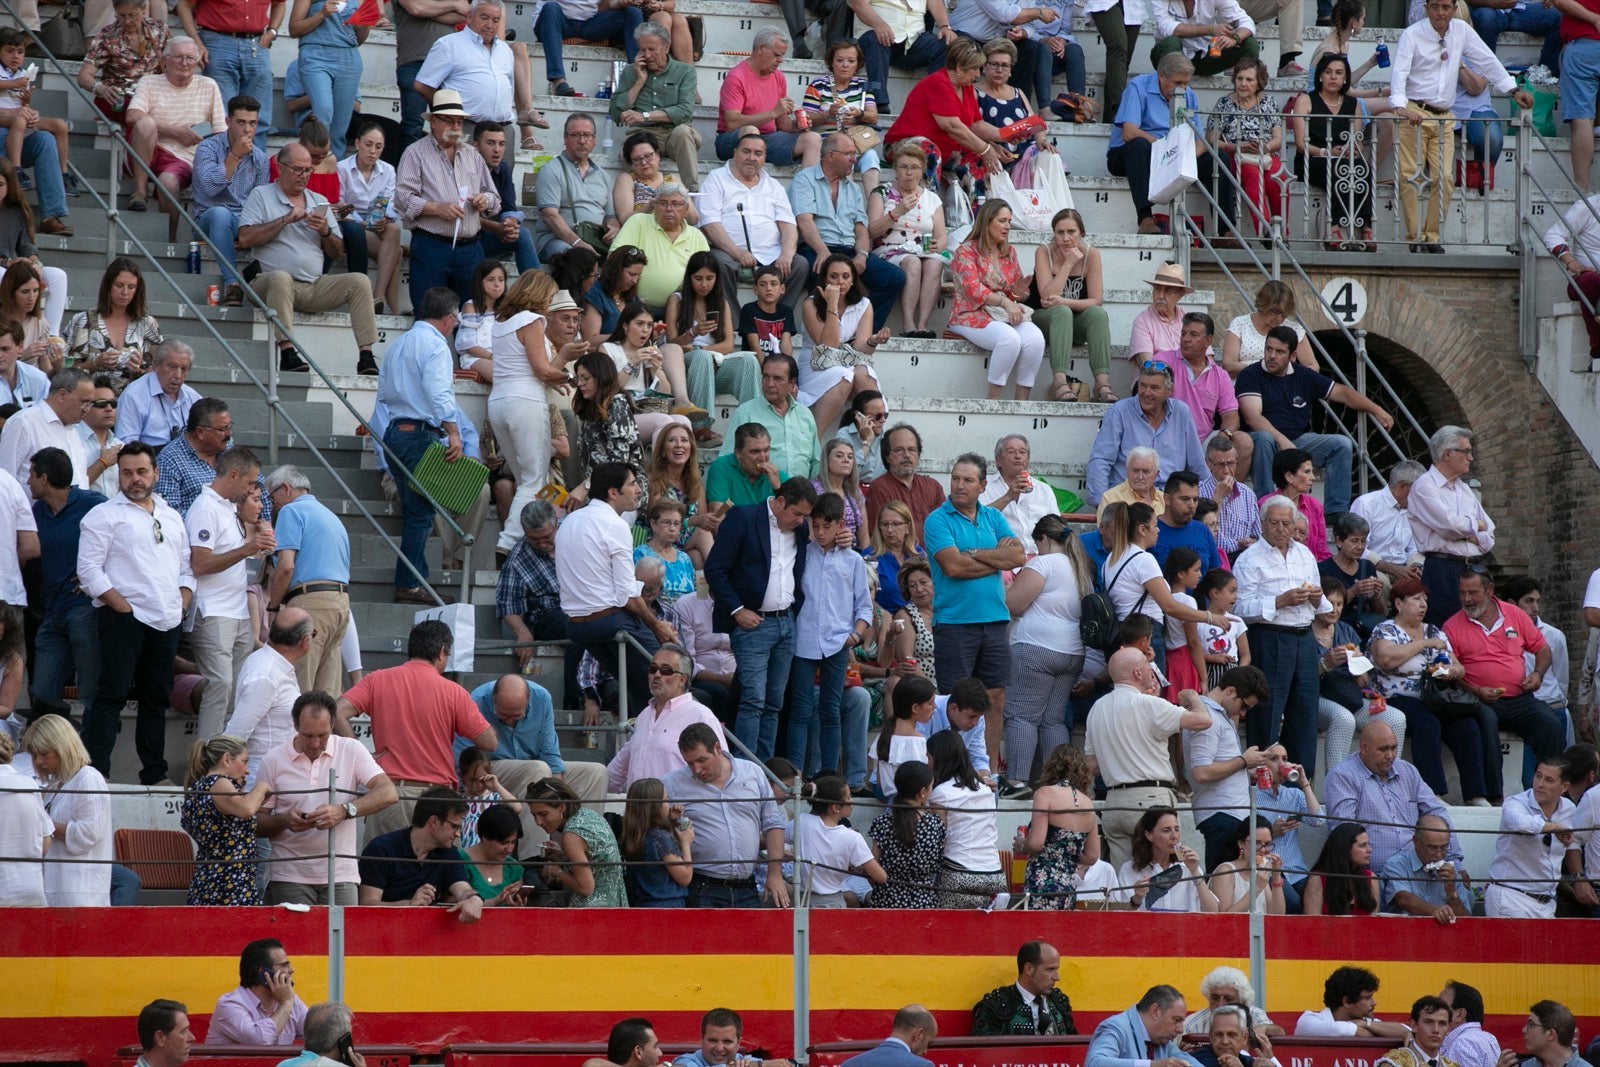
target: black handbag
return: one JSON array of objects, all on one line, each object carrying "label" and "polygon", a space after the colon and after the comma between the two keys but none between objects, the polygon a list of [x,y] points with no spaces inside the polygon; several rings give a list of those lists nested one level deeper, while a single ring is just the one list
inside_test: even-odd
[{"label": "black handbag", "polygon": [[1479,702],[1475,695],[1453,682],[1437,680],[1433,675],[1424,673],[1421,685],[1421,699],[1425,708],[1438,716],[1441,720],[1450,721],[1474,716]]}]

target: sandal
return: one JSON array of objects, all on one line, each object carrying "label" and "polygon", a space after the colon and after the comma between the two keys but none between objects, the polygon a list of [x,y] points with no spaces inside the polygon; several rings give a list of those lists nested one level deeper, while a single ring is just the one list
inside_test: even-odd
[{"label": "sandal", "polygon": [[530,126],[541,129],[550,129],[550,124],[537,109],[530,108],[520,112],[517,119],[518,125]]},{"label": "sandal", "polygon": [[1053,383],[1052,389],[1052,400],[1060,402],[1072,402],[1078,400],[1077,385],[1069,379]]},{"label": "sandal", "polygon": [[550,88],[550,95],[558,97],[573,97],[578,95],[577,93],[566,80],[561,80]]},{"label": "sandal", "polygon": [[139,212],[145,212],[148,206],[147,197],[136,194],[130,197],[128,207],[130,211]]},{"label": "sandal", "polygon": [[538,151],[544,148],[542,144],[531,131],[524,129],[521,135],[521,149],[531,151]]},{"label": "sandal", "polygon": [[1114,403],[1119,399],[1112,388],[1107,384],[1103,384],[1096,387],[1094,394],[1095,402]]}]

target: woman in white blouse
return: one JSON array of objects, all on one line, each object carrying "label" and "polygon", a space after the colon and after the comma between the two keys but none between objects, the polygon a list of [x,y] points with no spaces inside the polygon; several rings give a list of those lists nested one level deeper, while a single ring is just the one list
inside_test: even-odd
[{"label": "woman in white blouse", "polygon": [[1207,882],[1199,855],[1182,842],[1178,814],[1172,807],[1158,806],[1147,810],[1136,825],[1132,843],[1132,858],[1119,868],[1116,898],[1131,905],[1136,910],[1189,913],[1219,911],[1219,901]]},{"label": "woman in white blouse", "polygon": [[[57,715],[45,715],[35,720],[23,734],[22,746],[32,759],[35,776],[42,785],[45,808],[53,825],[51,854],[43,865],[44,889],[47,902],[52,907],[109,906],[114,845],[108,788],[103,776],[90,765],[88,754],[69,720]],[[74,862],[52,862],[57,858]]]},{"label": "woman in white blouse", "polygon": [[53,825],[41,802],[35,781],[12,766],[11,760],[15,753],[14,741],[9,733],[0,729],[0,907],[46,906],[42,860],[53,841]]},{"label": "woman in white blouse", "polygon": [[[522,273],[500,303],[492,333],[492,384],[486,410],[500,450],[515,479],[516,490],[508,513],[518,516],[525,505],[535,499],[548,480],[553,448],[546,385],[565,386],[566,373],[556,368],[548,357],[544,315],[556,293],[556,281],[542,270]],[[520,537],[515,523],[507,523],[496,548],[509,554]]]},{"label": "woman in white blouse", "polygon": [[352,213],[364,226],[369,254],[376,257],[379,267],[374,293],[379,297],[379,313],[401,314],[399,300],[399,270],[401,259],[401,229],[394,206],[396,183],[396,169],[381,158],[385,148],[385,137],[381,126],[372,121],[360,129],[353,154],[336,165],[344,201],[352,206]]},{"label": "woman in white blouse", "polygon": [[1262,361],[1267,332],[1280,325],[1289,324],[1301,338],[1293,355],[1296,362],[1311,369],[1317,369],[1317,360],[1311,348],[1306,331],[1296,318],[1296,303],[1293,290],[1281,281],[1269,280],[1256,293],[1256,311],[1238,316],[1229,322],[1225,332],[1220,365],[1235,378],[1245,366]]},{"label": "woman in white blouse", "polygon": [[941,730],[929,739],[927,751],[934,782],[929,805],[941,813],[946,825],[943,863],[936,887],[939,908],[974,909],[986,906],[996,894],[1006,891],[1007,882],[1000,864],[997,842],[997,794],[982,783],[973,768],[964,742],[954,730]]},{"label": "woman in white blouse", "polygon": [[[1151,646],[1155,654],[1155,666],[1164,672],[1166,648],[1166,617],[1182,621],[1227,626],[1222,616],[1182,604],[1174,598],[1172,588],[1163,576],[1162,569],[1149,550],[1155,546],[1159,535],[1158,524],[1153,509],[1145,503],[1124,504],[1117,502],[1106,507],[1101,529],[1109,525],[1108,556],[1101,569],[1103,587],[1112,601],[1119,621],[1141,612],[1152,620]],[[1111,514],[1113,508],[1125,510],[1120,518]]]}]

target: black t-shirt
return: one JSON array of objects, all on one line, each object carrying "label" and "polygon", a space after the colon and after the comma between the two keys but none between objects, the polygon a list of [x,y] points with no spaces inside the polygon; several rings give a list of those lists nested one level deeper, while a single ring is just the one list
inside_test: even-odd
[{"label": "black t-shirt", "polygon": [[1309,431],[1312,413],[1317,403],[1328,396],[1335,383],[1324,375],[1290,361],[1288,374],[1274,377],[1265,371],[1263,363],[1257,362],[1243,369],[1238,376],[1235,385],[1235,397],[1258,396],[1261,401],[1263,417],[1284,436],[1292,440]]},{"label": "black t-shirt", "polygon": [[756,334],[762,356],[780,353],[783,333],[797,334],[795,315],[791,307],[780,303],[772,313],[764,312],[757,302],[752,301],[741,308],[738,326],[739,337],[741,344],[749,334]]},{"label": "black t-shirt", "polygon": [[410,831],[409,827],[385,833],[371,840],[363,850],[359,863],[360,885],[381,889],[384,903],[409,900],[422,885],[430,883],[435,887],[437,901],[448,901],[450,887],[456,883],[468,881],[463,854],[455,848],[437,848],[427,855],[428,863],[418,863],[409,838]]}]

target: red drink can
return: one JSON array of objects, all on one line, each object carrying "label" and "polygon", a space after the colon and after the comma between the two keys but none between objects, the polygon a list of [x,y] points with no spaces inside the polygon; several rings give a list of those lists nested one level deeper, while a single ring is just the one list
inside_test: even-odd
[{"label": "red drink can", "polygon": [[805,108],[796,109],[795,116],[795,121],[797,128],[803,131],[809,130],[810,126],[810,118]]},{"label": "red drink can", "polygon": [[220,301],[220,286],[216,284],[207,286],[206,299],[208,306],[218,306]]}]

